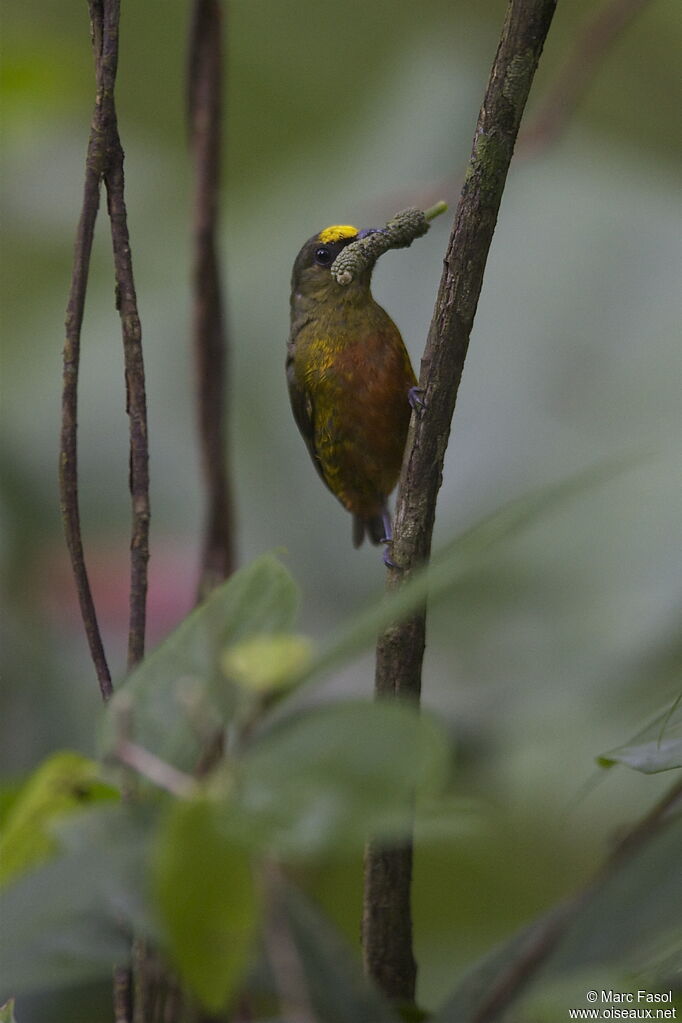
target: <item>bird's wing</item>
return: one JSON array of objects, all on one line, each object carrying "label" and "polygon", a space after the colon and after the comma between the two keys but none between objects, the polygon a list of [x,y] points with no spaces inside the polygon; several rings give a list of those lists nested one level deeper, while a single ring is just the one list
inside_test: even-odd
[{"label": "bird's wing", "polygon": [[315,442],[314,405],[309,391],[296,379],[293,354],[289,353],[286,364],[286,373],[291,406],[295,421],[304,440],[312,461],[323,482],[328,486],[330,486],[324,474]]}]

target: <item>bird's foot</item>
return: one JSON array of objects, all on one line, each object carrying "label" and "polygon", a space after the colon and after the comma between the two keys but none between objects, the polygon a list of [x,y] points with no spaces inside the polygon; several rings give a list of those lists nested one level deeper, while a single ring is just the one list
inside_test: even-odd
[{"label": "bird's foot", "polygon": [[388,568],[398,568],[391,558],[391,551],[393,539],[393,532],[390,514],[387,507],[384,507],[382,514],[382,519],[384,530],[384,534],[380,542],[385,545],[383,553],[383,563]]},{"label": "bird's foot", "polygon": [[417,386],[411,386],[408,391],[408,401],[410,406],[417,415],[421,415],[426,407],[426,405],[421,396],[424,392],[424,389]]},{"label": "bird's foot", "polygon": [[386,540],[382,541],[385,545],[382,558],[384,565],[388,568],[398,569],[398,565],[391,559],[391,550],[392,540]]},{"label": "bird's foot", "polygon": [[393,539],[393,534],[391,516],[386,506],[381,513],[384,534],[379,542],[383,544],[390,544]]}]

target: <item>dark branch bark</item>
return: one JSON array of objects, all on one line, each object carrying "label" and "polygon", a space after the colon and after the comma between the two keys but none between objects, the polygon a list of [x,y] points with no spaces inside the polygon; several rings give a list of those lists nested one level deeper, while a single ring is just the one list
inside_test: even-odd
[{"label": "dark branch bark", "polygon": [[102,40],[102,9],[93,5],[91,9],[91,29],[96,67],[97,92],[87,152],[83,201],[76,237],[71,284],[66,316],[63,366],[62,414],[59,473],[61,510],[67,545],[76,584],[81,613],[102,697],[108,701],[113,691],[111,676],[102,641],[85,563],[80,521],[78,483],[77,432],[78,382],[80,358],[80,343],[94,230],[99,206],[100,184],[106,161],[104,134],[100,59]]},{"label": "dark branch bark", "polygon": [[62,416],[59,470],[60,502],[67,546],[76,585],[81,614],[102,698],[108,701],[113,691],[111,676],[104,649],[86,567],[81,532],[78,486],[77,429],[78,377],[80,357],[80,338],[93,232],[99,201],[99,178],[87,167],[84,200],[77,236],[71,291],[66,316],[66,328],[63,359]]},{"label": "dark branch bark", "polygon": [[[389,569],[388,588],[399,586],[429,558],[437,496],[442,477],[443,462],[470,335],[505,182],[525,104],[557,0],[510,0],[502,33],[476,129],[471,158],[462,189],[420,373],[426,411],[420,418],[413,416],[399,488],[392,555],[398,569]],[[414,1000],[415,974],[411,944],[410,909],[410,846],[392,850],[369,849],[366,861],[363,942],[366,969],[390,998],[401,1000]],[[404,623],[389,629],[380,637],[377,647],[375,687],[378,696],[419,700],[425,633],[425,610]],[[408,925],[393,933],[386,923],[390,918],[406,921]]]},{"label": "dark branch bark", "polygon": [[118,55],[119,0],[90,0],[90,14],[96,76],[96,98],[87,153],[83,205],[77,233],[71,286],[67,310],[64,354],[60,467],[60,490],[63,521],[85,629],[102,696],[107,701],[113,690],[86,569],[80,523],[77,456],[77,407],[81,333],[93,236],[99,205],[101,180],[106,183],[115,267],[116,301],[122,324],[128,413],[130,417],[130,485],[132,501],[131,576],[128,663],[130,668],[143,657],[146,609],[149,515],[148,451],[144,370],[124,198],[123,152],[118,134],[114,95]]},{"label": "dark branch bark", "polygon": [[[68,549],[74,574],[84,625],[103,700],[109,700],[113,689],[85,564],[79,509],[77,430],[78,386],[81,334],[94,230],[99,207],[101,182],[105,181],[114,260],[116,305],[121,317],[126,385],[126,408],[130,423],[130,487],[132,503],[130,608],[128,642],[128,665],[130,669],[143,658],[145,641],[149,516],[148,443],[144,367],[124,196],[123,152],[118,132],[114,95],[118,58],[120,0],[89,0],[90,24],[95,63],[96,96],[87,151],[84,194],[75,247],[74,262],[67,312],[63,364],[62,421],[60,447],[60,500]],[[116,1023],[129,1021],[132,1010],[130,971],[125,967],[115,967],[113,997]]]},{"label": "dark branch bark", "polygon": [[[219,218],[222,88],[222,8],[220,0],[193,0],[189,39],[187,77],[187,110],[190,146],[194,167],[193,267],[192,274],[193,306],[192,331],[197,378],[199,439],[207,497],[206,519],[203,533],[199,588],[199,600],[234,570],[232,503],[227,468],[225,398],[227,386],[227,350],[217,242]],[[226,1016],[205,1014],[192,996],[184,989],[163,955],[147,941],[136,941],[134,958],[135,990],[135,1023],[220,1023]],[[210,762],[223,751],[221,742],[207,752],[200,769],[206,771]]]},{"label": "dark branch bark", "polygon": [[204,475],[207,493],[207,505],[202,554],[199,592],[202,597],[215,585],[230,575],[235,563],[233,536],[234,530],[232,503],[227,466],[225,396],[227,385],[227,348],[218,246],[222,92],[222,12],[219,0],[195,0],[191,28],[188,79],[188,115],[191,147],[195,172],[193,289],[194,293],[193,338],[197,371],[199,431]]},{"label": "dark branch bark", "polygon": [[149,549],[149,523],[150,519],[147,420],[145,378],[140,327],[133,273],[124,194],[123,152],[114,121],[109,148],[110,162],[104,176],[106,186],[114,257],[117,307],[121,317],[126,385],[126,410],[129,417],[130,441],[129,483],[132,505],[129,627],[128,642],[128,670],[132,669],[144,656]]}]

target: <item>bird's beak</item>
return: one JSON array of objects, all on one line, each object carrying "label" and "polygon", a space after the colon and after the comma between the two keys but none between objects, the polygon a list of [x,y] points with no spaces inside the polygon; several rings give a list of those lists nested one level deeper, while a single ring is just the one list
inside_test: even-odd
[{"label": "bird's beak", "polygon": [[360,239],[372,234],[381,232],[382,229],[372,227],[370,228],[363,229],[358,232],[357,239]]}]

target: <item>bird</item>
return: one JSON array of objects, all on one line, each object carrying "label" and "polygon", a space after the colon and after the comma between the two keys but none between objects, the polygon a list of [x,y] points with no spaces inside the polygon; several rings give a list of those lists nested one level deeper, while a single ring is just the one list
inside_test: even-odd
[{"label": "bird", "polygon": [[388,499],[399,478],[412,409],[422,407],[417,381],[401,333],[386,311],[374,299],[371,292],[372,265],[362,271],[346,286],[337,283],[330,270],[335,259],[348,244],[378,229],[359,230],[350,224],[331,225],[308,239],[297,254],[291,275],[290,332],[287,346],[286,373],[292,412],[316,470],[330,491],[352,516],[352,544],[358,548],[366,537],[375,545],[384,544],[384,563],[391,565],[389,550],[393,535]]}]

